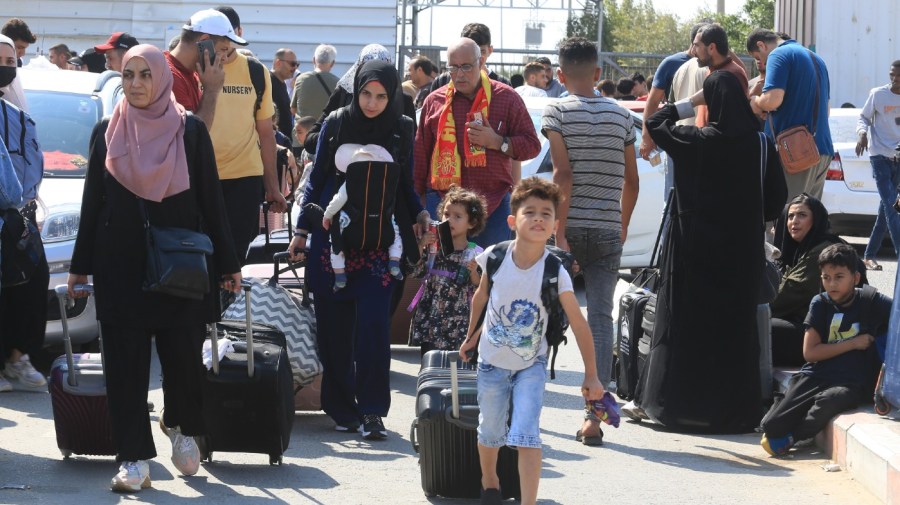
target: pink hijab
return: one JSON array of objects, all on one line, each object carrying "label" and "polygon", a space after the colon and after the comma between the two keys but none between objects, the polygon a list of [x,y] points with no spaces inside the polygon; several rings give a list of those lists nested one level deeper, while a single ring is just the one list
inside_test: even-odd
[{"label": "pink hijab", "polygon": [[149,105],[142,109],[130,105],[126,99],[122,99],[115,107],[105,135],[107,147],[106,167],[111,175],[127,189],[143,199],[159,202],[165,198],[187,190],[190,186],[183,136],[186,112],[184,108],[176,102],[172,92],[173,76],[162,52],[152,45],[143,44],[132,47],[123,57],[123,69],[133,57],[143,58],[150,69],[152,81],[152,97]]}]

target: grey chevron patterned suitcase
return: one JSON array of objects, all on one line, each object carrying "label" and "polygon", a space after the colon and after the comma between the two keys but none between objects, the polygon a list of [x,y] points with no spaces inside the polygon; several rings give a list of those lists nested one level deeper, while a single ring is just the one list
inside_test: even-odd
[{"label": "grey chevron patterned suitcase", "polygon": [[[277,264],[285,255],[276,254],[274,274],[270,279],[244,278],[251,286],[251,314],[254,322],[274,327],[282,331],[285,336],[287,352],[292,371],[293,379],[296,386],[305,386],[311,384],[317,375],[322,374],[323,368],[317,352],[315,315],[305,290],[299,298],[279,283],[279,270]],[[223,319],[242,322],[247,318],[243,291],[224,312]],[[303,265],[294,263],[294,267]]]}]

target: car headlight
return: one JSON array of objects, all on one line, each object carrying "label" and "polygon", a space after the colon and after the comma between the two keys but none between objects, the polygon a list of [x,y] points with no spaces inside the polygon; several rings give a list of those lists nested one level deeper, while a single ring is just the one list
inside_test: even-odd
[{"label": "car headlight", "polygon": [[75,239],[78,233],[80,220],[80,211],[68,211],[55,213],[51,211],[43,220],[41,228],[41,237],[44,242],[57,242]]}]

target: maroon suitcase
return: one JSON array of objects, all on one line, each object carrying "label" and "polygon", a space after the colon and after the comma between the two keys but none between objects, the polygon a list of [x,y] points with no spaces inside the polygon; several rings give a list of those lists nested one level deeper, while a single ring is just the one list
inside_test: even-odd
[{"label": "maroon suitcase", "polygon": [[[66,317],[67,288],[64,284],[55,288],[59,302],[66,354],[59,357],[52,364],[48,386],[52,404],[54,422],[58,447],[65,459],[73,454],[90,455],[115,455],[116,451],[112,439],[103,368],[102,347],[102,334],[100,338],[101,354],[73,354]],[[92,286],[87,284],[83,289],[92,292]]]}]

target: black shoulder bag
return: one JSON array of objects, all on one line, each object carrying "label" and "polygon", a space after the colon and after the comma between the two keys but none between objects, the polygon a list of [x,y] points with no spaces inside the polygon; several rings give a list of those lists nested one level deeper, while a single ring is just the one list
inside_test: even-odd
[{"label": "black shoulder bag", "polygon": [[144,200],[139,198],[138,203],[146,234],[147,259],[143,287],[143,291],[162,294],[201,301],[210,291],[210,285],[207,267],[207,256],[213,254],[213,246],[211,240],[206,234],[185,228],[151,226]]}]

